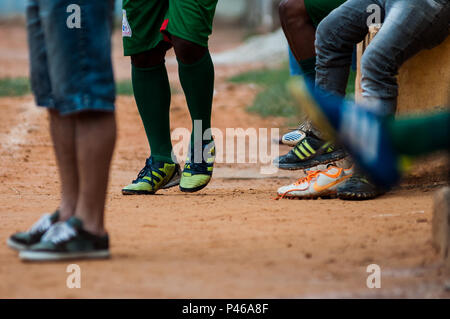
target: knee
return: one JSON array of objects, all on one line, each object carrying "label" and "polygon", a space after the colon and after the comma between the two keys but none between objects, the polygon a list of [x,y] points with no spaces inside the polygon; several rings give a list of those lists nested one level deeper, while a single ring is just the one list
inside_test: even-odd
[{"label": "knee", "polygon": [[156,66],[161,64],[164,63],[166,50],[162,48],[158,47],[155,48],[144,52],[142,52],[137,54],[131,55],[131,59],[133,66],[140,68],[148,68]]},{"label": "knee", "polygon": [[326,17],[325,19],[320,22],[316,30],[316,47],[323,47],[327,45],[328,43],[332,43],[331,42],[326,40],[329,39],[333,33],[333,25],[330,21],[329,23]]},{"label": "knee", "polygon": [[361,71],[364,76],[382,74],[386,72],[389,68],[388,61],[377,53],[375,49],[369,46],[365,51],[361,58]]},{"label": "knee", "polygon": [[282,0],[279,5],[278,8],[280,20],[283,24],[287,27],[294,23],[304,23],[310,20],[303,0]]},{"label": "knee", "polygon": [[344,51],[353,50],[353,46],[351,45],[347,46],[342,40],[341,35],[337,32],[338,20],[339,18],[332,12],[325,18],[320,22],[316,30],[316,36],[315,45],[317,54],[323,54],[328,55],[332,53]]},{"label": "knee", "polygon": [[195,63],[199,60],[205,55],[208,50],[208,48],[199,45],[190,41],[182,39],[176,36],[172,36],[172,43],[177,57],[182,63],[189,64]]}]

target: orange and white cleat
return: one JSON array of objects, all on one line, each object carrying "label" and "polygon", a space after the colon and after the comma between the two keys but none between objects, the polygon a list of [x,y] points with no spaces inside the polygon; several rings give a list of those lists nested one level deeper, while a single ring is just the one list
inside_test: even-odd
[{"label": "orange and white cleat", "polygon": [[337,187],[353,175],[353,167],[349,168],[350,169],[339,168],[335,166],[330,166],[324,170],[308,171],[306,177],[301,178],[294,183],[286,186],[280,187],[278,190],[278,199],[284,198],[295,199],[313,199],[321,197],[326,198],[331,197],[335,197],[337,193]]}]

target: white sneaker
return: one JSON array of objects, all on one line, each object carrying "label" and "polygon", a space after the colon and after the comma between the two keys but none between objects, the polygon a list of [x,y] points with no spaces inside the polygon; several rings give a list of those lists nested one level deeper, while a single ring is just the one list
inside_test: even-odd
[{"label": "white sneaker", "polygon": [[336,195],[338,185],[345,181],[353,175],[353,167],[347,169],[331,166],[324,170],[308,171],[306,177],[301,178],[294,183],[286,186],[280,187],[278,190],[278,194],[279,198],[309,198],[328,197]]}]

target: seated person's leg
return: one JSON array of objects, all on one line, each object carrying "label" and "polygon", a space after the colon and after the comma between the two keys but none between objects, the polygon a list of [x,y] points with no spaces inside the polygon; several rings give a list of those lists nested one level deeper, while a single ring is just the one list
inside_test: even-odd
[{"label": "seated person's leg", "polygon": [[383,25],[365,51],[361,61],[362,78],[361,83],[364,98],[373,103],[378,104],[377,108],[388,114],[393,114],[396,110],[398,91],[397,76],[399,67],[408,59],[423,49],[433,47],[443,40],[448,34],[448,21],[450,21],[450,3],[441,7],[433,6],[426,2],[418,0],[401,0],[389,4],[386,9],[386,16]]},{"label": "seated person's leg", "polygon": [[279,8],[280,20],[285,34],[289,44],[295,56],[306,76],[310,78],[314,82],[315,70],[315,50],[314,45],[316,28],[321,21],[333,10],[346,1],[344,0],[283,0],[280,4]]},{"label": "seated person's leg", "polygon": [[374,0],[349,0],[333,11],[319,24],[316,34],[316,52],[317,56],[316,69],[316,84],[325,90],[332,93],[344,96],[351,64],[354,45],[362,41],[368,32],[367,19],[371,13],[366,12],[367,7],[375,2]]},{"label": "seated person's leg", "polygon": [[315,32],[315,27],[306,10],[304,0],[285,0],[280,3],[279,10],[280,19],[282,27],[292,52],[299,63],[305,76],[310,77],[314,82],[315,66],[315,52],[314,48]]}]

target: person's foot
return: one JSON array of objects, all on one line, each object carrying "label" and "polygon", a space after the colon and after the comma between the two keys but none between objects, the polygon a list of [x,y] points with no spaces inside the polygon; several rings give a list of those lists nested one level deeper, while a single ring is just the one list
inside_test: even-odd
[{"label": "person's foot", "polygon": [[145,167],[140,171],[136,179],[130,184],[122,189],[122,195],[148,195],[155,194],[155,192],[162,188],[169,188],[178,185],[180,181],[181,171],[179,164],[156,161],[151,157],[146,160]]},{"label": "person's foot", "polygon": [[20,252],[19,256],[22,260],[29,261],[53,261],[71,259],[96,259],[109,257],[109,239],[107,234],[103,236],[98,236],[90,233],[84,230],[82,221],[76,217],[72,217],[65,222],[60,222],[56,223],[42,236],[41,241]]},{"label": "person's foot", "polygon": [[332,197],[336,195],[338,186],[350,178],[353,172],[353,168],[346,169],[333,166],[331,166],[325,170],[309,171],[307,176],[298,180],[295,183],[278,188],[278,194],[279,198],[287,198],[310,199],[321,197]]},{"label": "person's foot", "polygon": [[16,233],[10,236],[7,241],[7,245],[11,248],[20,251],[26,249],[31,246],[39,242],[44,234],[48,231],[49,228],[59,220],[59,212],[58,210],[51,214],[45,214],[31,227],[29,231]]},{"label": "person's foot", "polygon": [[368,173],[373,182],[387,188],[397,183],[401,175],[398,157],[391,143],[390,135],[385,126],[385,121],[389,118],[374,109],[370,110],[366,106],[358,105],[351,101],[332,95],[314,87],[312,83],[307,83],[303,78],[297,78],[290,82],[290,91],[297,101],[299,106],[305,111],[314,123],[321,131],[327,139],[338,138],[340,142],[364,171]]},{"label": "person's foot", "polygon": [[294,170],[306,169],[312,167],[333,162],[343,158],[348,154],[341,148],[336,148],[335,146],[328,142],[323,141],[310,131],[307,131],[304,138],[298,142],[296,146],[286,154],[274,159],[273,164],[281,169]]},{"label": "person's foot", "polygon": [[344,200],[366,200],[373,199],[377,197],[386,193],[386,189],[383,188],[373,183],[368,177],[363,174],[359,172],[355,172],[352,177],[345,181],[345,183],[339,185],[337,189],[337,198]]},{"label": "person's foot", "polygon": [[201,162],[195,162],[196,158],[194,156],[194,149],[192,146],[186,162],[184,168],[181,178],[179,187],[182,192],[195,192],[200,190],[207,186],[210,181],[212,176],[215,157],[215,146],[214,141],[207,143],[203,143],[202,147]]}]

